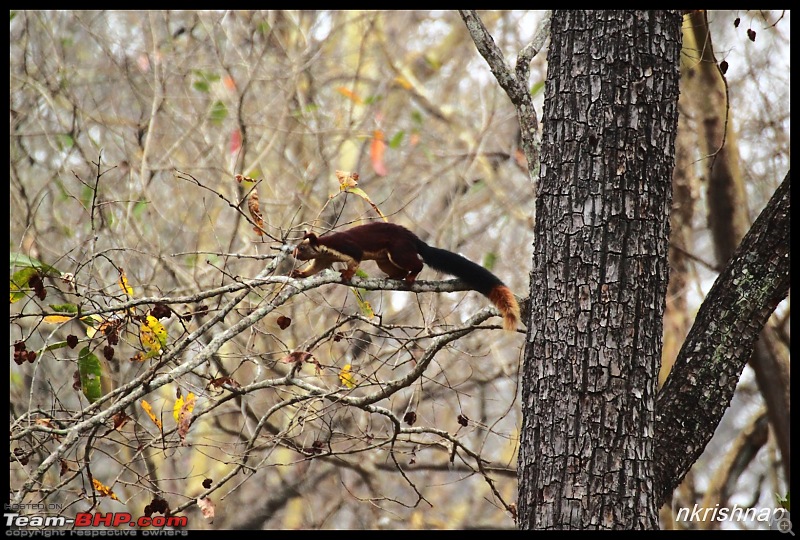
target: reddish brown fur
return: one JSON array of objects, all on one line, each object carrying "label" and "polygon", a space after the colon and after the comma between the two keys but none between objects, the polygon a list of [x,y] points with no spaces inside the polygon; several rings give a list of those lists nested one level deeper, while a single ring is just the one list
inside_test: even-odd
[{"label": "reddish brown fur", "polygon": [[503,316],[505,330],[514,331],[518,325],[520,318],[520,309],[515,297],[510,289],[506,285],[493,287],[488,297],[492,303],[493,303]]},{"label": "reddish brown fur", "polygon": [[375,260],[380,269],[393,279],[404,279],[411,285],[423,268],[423,260],[436,269],[459,277],[476,290],[487,296],[504,317],[504,329],[515,331],[520,318],[520,310],[513,293],[494,274],[457,254],[429,246],[406,228],[391,223],[375,222],[319,237],[309,232],[293,252],[294,257],[300,260],[313,260],[312,264],[302,270],[293,270],[292,277],[308,277],[332,266],[333,262],[344,262],[347,266],[342,272],[342,280],[350,281],[363,260]]}]

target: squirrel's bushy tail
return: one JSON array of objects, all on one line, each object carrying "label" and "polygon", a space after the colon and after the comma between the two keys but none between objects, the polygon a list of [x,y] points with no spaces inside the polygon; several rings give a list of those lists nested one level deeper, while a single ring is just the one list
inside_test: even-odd
[{"label": "squirrel's bushy tail", "polygon": [[418,252],[426,264],[439,271],[459,278],[468,284],[473,289],[488,297],[502,315],[505,329],[513,331],[517,328],[520,318],[520,311],[519,306],[512,292],[500,279],[487,269],[460,255],[446,250],[430,246],[420,240],[417,246]]}]

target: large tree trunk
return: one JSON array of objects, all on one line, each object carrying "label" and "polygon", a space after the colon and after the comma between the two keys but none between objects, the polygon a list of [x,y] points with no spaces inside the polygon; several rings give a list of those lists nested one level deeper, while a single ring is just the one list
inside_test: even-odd
[{"label": "large tree trunk", "polygon": [[653,460],[654,413],[668,267],[669,210],[677,117],[681,14],[662,11],[555,11],[552,20],[544,112],[540,178],[537,196],[533,266],[531,276],[531,307],[522,384],[523,421],[519,457],[519,523],[522,528],[654,528],[658,526]]}]

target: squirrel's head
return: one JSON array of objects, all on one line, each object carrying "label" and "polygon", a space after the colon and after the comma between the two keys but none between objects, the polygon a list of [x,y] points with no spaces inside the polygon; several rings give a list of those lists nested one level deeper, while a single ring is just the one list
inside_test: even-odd
[{"label": "squirrel's head", "polygon": [[318,246],[319,245],[317,236],[313,233],[305,233],[303,240],[297,245],[293,251],[293,257],[299,260],[309,260],[314,258],[319,253]]}]

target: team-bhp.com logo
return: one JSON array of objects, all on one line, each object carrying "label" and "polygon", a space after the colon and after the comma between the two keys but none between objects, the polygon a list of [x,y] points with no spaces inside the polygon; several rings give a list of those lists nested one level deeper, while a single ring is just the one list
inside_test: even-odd
[{"label": "team-bhp.com logo", "polygon": [[182,528],[187,526],[188,520],[186,516],[143,516],[135,518],[129,513],[124,512],[100,513],[90,513],[84,512],[76,514],[75,518],[69,518],[62,516],[31,516],[6,512],[4,516],[6,527],[23,528],[42,528],[47,529],[72,527],[76,528],[91,527],[106,527],[117,528],[126,526],[140,528],[153,527],[157,528],[166,527]]}]

